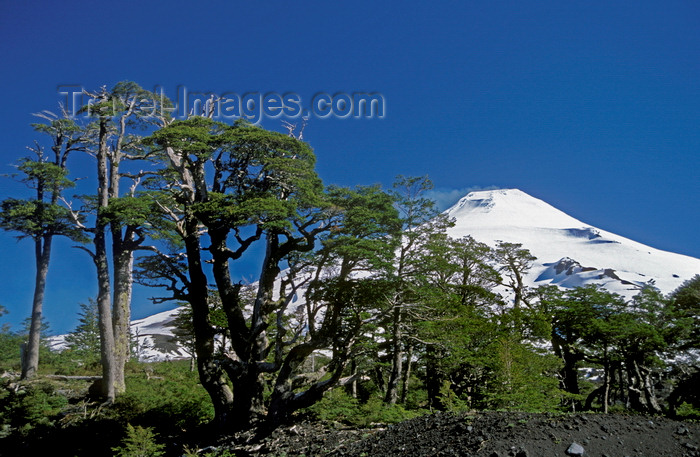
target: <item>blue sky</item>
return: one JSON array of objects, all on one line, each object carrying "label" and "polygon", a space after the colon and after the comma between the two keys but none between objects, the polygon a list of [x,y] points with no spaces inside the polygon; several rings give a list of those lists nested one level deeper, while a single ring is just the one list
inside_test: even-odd
[{"label": "blue sky", "polygon": [[[179,1],[62,2],[46,1],[0,2],[0,87],[2,91],[0,173],[6,173],[37,136],[30,127],[33,112],[55,109],[61,99],[57,86],[74,85],[92,89],[130,79],[149,89],[159,86],[174,99],[179,86],[198,93],[297,93],[306,106],[317,93],[374,92],[382,95],[387,105],[383,119],[311,119],[303,135],[318,155],[318,171],[325,182],[346,185],[380,183],[389,185],[396,175],[429,175],[441,193],[455,195],[474,187],[517,187],[585,222],[658,248],[699,257],[700,193],[700,4],[693,1],[593,1],[387,2],[267,1],[263,2],[211,1],[198,3]],[[50,272],[45,311],[54,333],[73,328],[79,304],[95,294],[94,268],[85,255],[59,240]],[[0,234],[0,303],[11,311],[0,322],[18,323],[29,315],[33,278],[32,245],[27,241],[17,243],[9,233]],[[140,317],[162,310],[145,300],[152,292],[137,291],[133,315]],[[27,192],[5,177],[0,180],[0,198]],[[74,157],[76,172],[88,175],[92,169],[88,159]],[[261,125],[280,130],[280,120],[266,119]]]}]

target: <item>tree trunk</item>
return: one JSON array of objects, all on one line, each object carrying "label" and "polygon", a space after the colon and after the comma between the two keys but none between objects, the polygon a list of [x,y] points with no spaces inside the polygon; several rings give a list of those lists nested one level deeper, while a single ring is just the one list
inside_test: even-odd
[{"label": "tree trunk", "polygon": [[385,399],[385,403],[393,405],[397,403],[398,399],[398,392],[403,372],[403,358],[402,341],[403,337],[402,332],[402,312],[400,306],[395,306],[393,311],[392,342],[391,363],[392,367],[387,387]]},{"label": "tree trunk", "polygon": [[[572,351],[568,343],[563,339],[553,334],[551,339],[551,343],[556,355],[563,361],[563,366],[560,371],[562,379],[561,383],[564,390],[569,393],[576,395],[580,394],[577,365],[582,357]],[[582,409],[580,400],[571,400],[572,412]]]},{"label": "tree trunk", "polygon": [[[322,398],[325,391],[338,383],[346,366],[348,350],[352,343],[338,351],[334,351],[332,362],[335,366],[330,377],[317,381],[302,392],[295,392],[292,377],[296,370],[314,350],[327,345],[329,341],[324,336],[319,339],[301,344],[293,348],[287,356],[279,371],[271,397],[266,419],[269,426],[275,427],[285,422],[298,409],[310,406]],[[349,384],[355,377],[346,378]]]},{"label": "tree trunk", "polygon": [[115,346],[115,388],[117,395],[126,391],[125,378],[125,365],[130,356],[130,316],[133,276],[133,251],[125,249],[115,249],[113,244],[114,286],[113,303],[113,327]]},{"label": "tree trunk", "polygon": [[105,238],[105,227],[98,224],[97,230],[95,234],[95,263],[97,268],[98,286],[98,292],[97,301],[101,347],[101,358],[103,374],[102,390],[102,394],[108,403],[114,402],[115,396],[115,349],[111,309],[110,284],[110,280]]},{"label": "tree trunk", "polygon": [[604,386],[603,399],[603,411],[606,415],[608,412],[609,397],[610,385],[610,364],[608,358],[608,349],[605,345],[604,352],[604,380],[603,388]]},{"label": "tree trunk", "polygon": [[403,381],[401,394],[401,398],[400,400],[401,404],[405,404],[410,381],[411,371],[412,365],[413,349],[413,345],[409,344],[408,349],[405,367],[406,365],[405,371],[403,375]]},{"label": "tree trunk", "polygon": [[600,386],[592,391],[587,397],[584,406],[585,410],[589,411],[593,409],[593,401],[597,398],[603,398],[605,394],[605,386]]},{"label": "tree trunk", "polygon": [[355,358],[354,357],[351,363],[351,373],[353,377],[353,381],[351,383],[351,387],[350,389],[352,398],[356,399],[358,398],[357,383],[357,378],[356,380],[357,372],[357,363]]},{"label": "tree trunk", "polygon": [[662,410],[655,396],[652,382],[651,381],[651,371],[644,367],[639,365],[634,359],[627,362],[628,378],[628,394],[631,408],[642,413],[656,414],[660,414]]},{"label": "tree trunk", "polygon": [[249,427],[255,423],[263,420],[267,412],[265,408],[263,397],[264,391],[264,382],[261,374],[255,364],[247,364],[243,371],[237,378],[232,379],[233,387],[233,396],[232,411],[236,411],[235,418],[229,421],[234,430],[241,430]]},{"label": "tree trunk", "polygon": [[192,310],[193,328],[195,343],[195,350],[200,381],[212,400],[215,413],[214,422],[223,428],[229,421],[229,414],[233,400],[233,394],[224,378],[220,363],[214,358],[215,348],[214,331],[209,319],[208,288],[208,281],[202,267],[201,252],[197,220],[188,208],[185,215],[185,235],[184,239],[187,258],[190,284],[188,292],[189,300]]},{"label": "tree trunk", "polygon": [[429,407],[431,411],[435,409],[440,410],[444,410],[444,405],[440,396],[440,390],[442,383],[442,376],[441,376],[437,366],[438,355],[433,345],[429,345],[426,349],[426,387]]},{"label": "tree trunk", "polygon": [[[246,427],[254,421],[265,416],[266,414],[263,396],[264,390],[263,379],[257,365],[266,361],[268,342],[266,330],[267,326],[265,309],[269,306],[272,300],[274,284],[280,270],[278,265],[279,255],[279,244],[278,235],[269,232],[266,237],[266,250],[258,282],[258,290],[253,307],[250,325],[250,335],[248,346],[242,355],[244,368],[242,375],[237,377],[234,383],[234,410],[240,413],[240,422],[236,425]],[[234,341],[234,348],[238,345]],[[281,375],[278,374],[278,383]],[[240,337],[244,335],[236,335]]]},{"label": "tree trunk", "polygon": [[41,338],[42,317],[46,280],[48,272],[51,251],[52,235],[46,235],[35,240],[35,258],[36,270],[34,294],[33,298],[31,320],[27,345],[22,370],[21,379],[31,379],[35,376],[38,369],[39,353]]},{"label": "tree trunk", "polygon": [[98,209],[94,237],[94,243],[95,247],[94,260],[97,268],[98,294],[97,300],[101,343],[101,357],[103,373],[102,394],[108,403],[113,402],[115,397],[115,352],[111,307],[111,292],[106,240],[106,232],[107,224],[104,220],[102,213],[109,203],[109,183],[107,173],[107,140],[108,134],[106,118],[100,118],[99,144],[97,154],[98,196]]}]

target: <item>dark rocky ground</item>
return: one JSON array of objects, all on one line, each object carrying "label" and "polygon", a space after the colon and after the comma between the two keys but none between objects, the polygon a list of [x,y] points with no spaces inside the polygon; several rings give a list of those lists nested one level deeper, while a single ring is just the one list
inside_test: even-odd
[{"label": "dark rocky ground", "polygon": [[217,449],[228,449],[238,456],[326,456],[330,457],[451,456],[517,457],[577,456],[622,457],[700,456],[700,424],[696,422],[680,422],[661,417],[613,414],[578,414],[566,415],[493,412],[460,414],[440,413],[418,418],[391,426],[360,430],[307,422],[280,428],[261,440],[252,440],[252,435],[240,435],[219,443]]}]

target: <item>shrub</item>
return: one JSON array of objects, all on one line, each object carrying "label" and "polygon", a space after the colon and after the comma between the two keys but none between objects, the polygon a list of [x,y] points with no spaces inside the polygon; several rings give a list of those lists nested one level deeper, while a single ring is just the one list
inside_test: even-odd
[{"label": "shrub", "polygon": [[336,421],[359,427],[367,427],[375,423],[397,423],[417,416],[425,412],[421,410],[409,411],[400,405],[387,405],[377,396],[370,397],[367,402],[362,403],[348,394],[342,389],[338,388],[326,393],[323,399],[306,410],[319,420],[326,421]]},{"label": "shrub", "polygon": [[687,402],[683,402],[676,410],[676,414],[678,418],[688,420],[700,420],[700,409]]},{"label": "shrub", "polygon": [[118,447],[112,448],[115,457],[158,457],[164,454],[163,449],[165,446],[155,441],[157,435],[153,432],[151,428],[137,426],[135,427],[128,423],[126,432],[126,436],[122,442],[122,446]]},{"label": "shrub", "polygon": [[114,407],[114,414],[122,421],[155,424],[164,424],[181,429],[187,429],[207,422],[213,418],[213,407],[207,393],[199,383],[197,373],[189,372],[189,363],[185,362],[136,363],[130,362],[126,393],[117,397]]},{"label": "shrub", "polygon": [[324,421],[335,421],[347,423],[352,423],[357,417],[360,412],[360,406],[358,400],[349,395],[342,388],[337,388],[325,393],[323,399],[319,401],[307,410],[319,420]]},{"label": "shrub", "polygon": [[38,425],[51,425],[55,418],[68,403],[67,399],[63,396],[55,393],[53,386],[47,383],[27,385],[24,389],[15,392],[8,392],[0,398],[0,409],[4,422],[27,431]]},{"label": "shrub", "polygon": [[4,329],[0,331],[0,369],[18,371],[20,368],[20,346],[23,341],[22,337],[16,333],[12,333]]}]

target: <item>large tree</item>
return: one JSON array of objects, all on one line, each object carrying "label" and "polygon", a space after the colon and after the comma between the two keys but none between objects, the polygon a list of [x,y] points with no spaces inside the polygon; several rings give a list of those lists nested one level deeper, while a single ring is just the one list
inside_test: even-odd
[{"label": "large tree", "polygon": [[[176,121],[153,134],[149,141],[164,165],[160,179],[149,181],[163,217],[154,222],[169,240],[169,251],[158,250],[141,264],[147,269],[139,274],[143,281],[166,285],[174,298],[187,301],[191,307],[198,369],[201,381],[213,401],[217,423],[243,428],[262,416],[276,424],[297,409],[309,405],[341,379],[355,337],[364,323],[359,313],[350,312],[348,296],[322,294],[331,277],[355,298],[360,289],[351,273],[365,264],[360,254],[370,255],[371,245],[381,241],[378,230],[385,236],[393,227],[384,214],[393,211],[390,198],[375,189],[325,191],[314,170],[315,158],[308,145],[291,136],[264,130],[241,121],[230,126],[197,116],[184,121]],[[235,265],[256,242],[260,246],[260,273],[250,295],[246,296],[244,286],[232,278]],[[218,332],[212,321],[211,283],[225,314],[227,343],[223,351],[217,351],[216,336]],[[304,360],[323,349],[329,357],[319,377],[300,376]],[[291,305],[305,290],[315,295],[304,307],[290,310]],[[263,396],[267,379],[273,385],[269,402]],[[322,235],[325,243],[317,257],[309,257],[320,245]],[[357,223],[375,221],[376,228]]]},{"label": "large tree", "polygon": [[19,238],[30,237],[34,243],[34,257],[36,269],[30,328],[27,346],[23,359],[22,378],[29,379],[35,376],[38,368],[42,317],[45,289],[51,255],[53,238],[57,235],[65,235],[78,240],[82,235],[71,225],[69,212],[59,204],[64,189],[74,186],[68,178],[67,161],[72,152],[85,149],[85,132],[71,119],[43,113],[38,115],[47,121],[33,125],[35,130],[47,136],[50,142],[50,154],[38,140],[30,149],[33,153],[33,157],[23,158],[18,166],[20,179],[35,192],[33,198],[27,199],[8,198],[1,202],[0,225],[3,229],[18,232]]},{"label": "large tree", "polygon": [[411,348],[410,329],[420,314],[421,302],[417,287],[421,282],[420,278],[427,273],[426,265],[421,259],[428,243],[437,235],[444,232],[452,223],[447,217],[438,213],[435,202],[426,197],[426,192],[432,188],[432,182],[426,177],[410,177],[400,176],[395,180],[393,193],[402,223],[402,231],[397,234],[394,267],[388,273],[394,288],[387,294],[387,302],[385,306],[387,310],[386,333],[388,348],[390,370],[386,387],[385,402],[389,404],[397,404],[401,384],[407,381],[407,372],[403,364],[410,362],[405,353]]},{"label": "large tree", "polygon": [[[86,206],[93,217],[93,225],[77,224],[93,237],[93,250],[85,249],[91,256],[96,266],[98,287],[97,304],[99,319],[103,373],[102,392],[108,402],[113,401],[116,395],[125,391],[124,366],[130,355],[130,311],[132,290],[134,253],[146,239],[144,224],[149,208],[149,200],[137,198],[137,188],[142,179],[150,174],[146,153],[141,143],[143,130],[164,125],[170,121],[166,108],[171,102],[143,89],[134,82],[119,82],[110,91],[105,87],[94,93],[88,93],[90,100],[83,110],[94,122],[90,125],[91,139],[91,148],[87,151],[96,158],[97,195],[86,198]],[[138,162],[125,170],[124,165],[126,161]],[[130,184],[126,191],[122,190],[125,179]]]},{"label": "large tree", "polygon": [[422,254],[421,262],[429,273],[422,277],[424,283],[420,291],[423,300],[426,304],[423,321],[419,323],[417,336],[424,341],[425,384],[431,408],[447,408],[447,397],[452,393],[472,407],[482,404],[484,387],[489,376],[486,359],[486,348],[495,338],[497,326],[489,319],[501,298],[492,290],[502,279],[492,264],[493,249],[469,237],[454,239],[440,234],[433,237]]},{"label": "large tree", "polygon": [[603,367],[603,384],[600,392],[604,399],[603,404],[606,411],[612,371],[613,334],[615,326],[614,316],[620,313],[625,307],[624,298],[594,285],[565,290],[552,286],[543,286],[538,289],[539,300],[538,305],[541,312],[550,319],[551,330],[550,341],[554,353],[561,361],[561,369],[559,373],[562,389],[569,394],[569,406],[573,411],[580,410],[583,404],[582,399],[583,393],[580,386],[580,371],[583,362],[600,363]]}]

